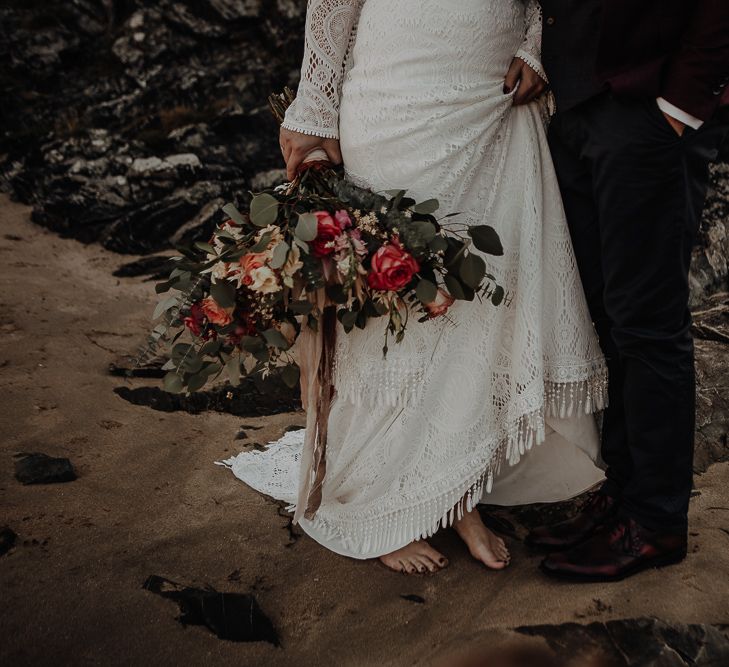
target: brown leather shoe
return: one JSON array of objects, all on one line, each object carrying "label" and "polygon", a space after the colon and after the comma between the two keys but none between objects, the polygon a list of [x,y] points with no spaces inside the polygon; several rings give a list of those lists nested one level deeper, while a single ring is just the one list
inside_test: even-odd
[{"label": "brown leather shoe", "polygon": [[577,516],[551,526],[540,527],[532,530],[525,539],[525,544],[530,548],[554,552],[569,549],[588,539],[607,522],[615,517],[618,509],[618,501],[612,496],[597,492],[589,495],[587,501]]},{"label": "brown leather shoe", "polygon": [[577,581],[593,582],[598,581],[618,581],[646,569],[664,566],[680,562],[687,556],[687,538],[685,533],[671,533],[650,531],[631,519],[616,519],[612,526],[605,526],[587,541],[567,551],[550,555],[541,562],[541,570],[549,576]]}]

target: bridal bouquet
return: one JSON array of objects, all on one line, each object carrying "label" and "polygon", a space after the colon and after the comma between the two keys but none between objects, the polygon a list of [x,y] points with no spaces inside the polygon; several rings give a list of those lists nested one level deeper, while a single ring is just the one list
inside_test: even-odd
[{"label": "bridal bouquet", "polygon": [[[503,252],[496,230],[486,224],[464,228],[443,222],[455,214],[437,219],[438,201],[433,199],[417,203],[403,191],[377,193],[355,186],[324,160],[306,162],[294,182],[252,195],[249,210],[241,213],[232,202],[223,207],[226,218],[207,242],[198,242],[178,258],[168,280],[156,285],[157,293],[176,292],[159,303],[153,317],[167,316],[167,323],[155,328],[156,335],[176,328],[164,383],[167,392],[196,391],[225,371],[232,384],[238,384],[241,374],[278,372],[291,387],[299,381],[299,369],[290,349],[303,330],[318,331],[327,317],[338,320],[345,332],[365,327],[372,318],[385,318],[383,354],[387,353],[389,335],[401,342],[411,314],[422,320],[443,316],[456,299],[473,300],[477,295],[499,306],[505,294],[472,246],[486,254],[499,255]],[[191,342],[177,342],[185,330],[191,334]],[[272,98],[274,107],[281,97]]]}]

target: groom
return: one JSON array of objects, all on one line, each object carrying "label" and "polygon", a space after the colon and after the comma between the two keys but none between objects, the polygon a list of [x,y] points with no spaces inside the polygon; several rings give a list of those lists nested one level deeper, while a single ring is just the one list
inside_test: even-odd
[{"label": "groom", "polygon": [[687,551],[687,514],[692,483],[695,385],[688,282],[691,250],[707,187],[709,161],[715,157],[727,126],[722,119],[729,106],[729,0],[543,0],[543,62],[559,107],[551,124],[549,138],[582,280],[610,373],[609,407],[603,418],[602,448],[607,480],[574,520],[532,531],[527,542],[552,553],[541,564],[546,574],[579,580],[617,580],[647,568],[681,561]]}]

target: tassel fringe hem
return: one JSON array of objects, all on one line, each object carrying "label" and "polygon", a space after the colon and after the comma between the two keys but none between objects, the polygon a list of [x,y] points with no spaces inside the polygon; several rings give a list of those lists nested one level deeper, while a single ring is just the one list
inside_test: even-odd
[{"label": "tassel fringe hem", "polygon": [[350,518],[334,515],[330,521],[319,513],[312,519],[300,522],[305,531],[332,550],[346,556],[362,559],[378,557],[402,547],[416,540],[430,538],[439,528],[446,528],[475,508],[485,491],[489,493],[505,459],[511,466],[516,465],[524,454],[545,440],[545,417],[567,418],[579,414],[589,414],[599,412],[607,406],[607,372],[604,368],[585,380],[566,382],[545,382],[545,399],[541,407],[517,417],[495,441],[496,445],[486,460],[472,461],[463,470],[478,470],[454,488],[446,489],[428,500],[416,499],[411,506],[388,512],[370,513]]}]

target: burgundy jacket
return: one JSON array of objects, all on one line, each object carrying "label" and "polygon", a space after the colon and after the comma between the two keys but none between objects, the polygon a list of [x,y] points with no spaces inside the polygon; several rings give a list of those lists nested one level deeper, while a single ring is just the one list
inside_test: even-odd
[{"label": "burgundy jacket", "polygon": [[602,0],[603,7],[601,33],[597,58],[597,72],[600,79],[609,83],[615,92],[624,94],[661,96],[679,108],[702,120],[709,120],[721,106],[723,113],[729,109],[729,0]]}]

